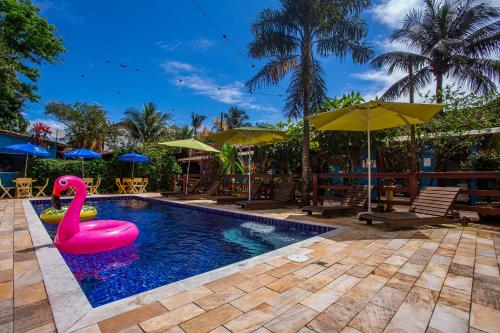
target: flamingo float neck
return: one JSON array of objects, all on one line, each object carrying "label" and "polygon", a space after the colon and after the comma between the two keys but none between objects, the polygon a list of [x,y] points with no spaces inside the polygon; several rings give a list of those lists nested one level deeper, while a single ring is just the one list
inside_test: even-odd
[{"label": "flamingo float neck", "polygon": [[63,178],[68,182],[66,186],[60,184],[59,178],[54,185],[54,196],[71,186],[74,189],[75,195],[68,208],[59,225],[57,232],[57,236],[60,241],[65,241],[71,238],[80,231],[80,225],[79,221],[81,209],[86,198],[86,193],[87,189],[85,183],[80,178],[73,176],[67,176]]}]

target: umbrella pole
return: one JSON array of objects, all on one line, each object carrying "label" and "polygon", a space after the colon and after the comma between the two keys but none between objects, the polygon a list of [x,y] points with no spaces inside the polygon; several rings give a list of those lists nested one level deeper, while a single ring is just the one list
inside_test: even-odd
[{"label": "umbrella pole", "polygon": [[251,201],[252,197],[251,199],[251,156],[250,152],[251,146],[251,140],[250,143],[248,150],[248,201]]},{"label": "umbrella pole", "polygon": [[30,155],[26,154],[25,166],[24,177],[25,179],[27,176],[27,172],[28,158],[29,156]]},{"label": "umbrella pole", "polygon": [[188,164],[186,178],[185,193],[187,196],[188,192],[189,178],[190,165],[191,157],[191,149],[189,149],[189,153]]},{"label": "umbrella pole", "polygon": [[371,145],[370,126],[370,120],[368,120],[368,127],[367,125],[368,131],[367,130],[368,138],[368,162],[367,160],[368,174],[368,212],[371,213],[371,164]]}]

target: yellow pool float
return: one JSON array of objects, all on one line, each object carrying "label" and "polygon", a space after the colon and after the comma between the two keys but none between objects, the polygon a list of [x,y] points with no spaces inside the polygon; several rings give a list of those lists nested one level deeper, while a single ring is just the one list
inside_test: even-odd
[{"label": "yellow pool float", "polygon": [[[48,208],[41,213],[40,218],[43,222],[51,224],[59,224],[69,206],[62,206],[60,211],[54,208]],[[88,206],[84,205],[81,210],[80,215],[80,222],[87,221],[93,219],[97,214],[97,209],[92,206]]]}]

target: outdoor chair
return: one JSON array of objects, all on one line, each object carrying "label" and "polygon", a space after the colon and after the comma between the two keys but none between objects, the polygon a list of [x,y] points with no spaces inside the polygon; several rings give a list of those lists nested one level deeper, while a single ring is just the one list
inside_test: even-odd
[{"label": "outdoor chair", "polygon": [[[218,204],[234,204],[239,201],[241,201],[245,199],[245,195],[249,196],[248,195],[247,193],[240,193],[239,195],[219,196],[215,197],[217,205]],[[250,195],[251,195],[252,200],[257,198],[260,192],[262,186],[262,182],[256,182],[252,183],[251,191]]]},{"label": "outdoor chair", "polygon": [[[161,194],[163,197],[174,196],[184,194],[184,192],[174,191],[162,191]],[[189,189],[188,190],[188,194],[193,194],[201,183],[201,179],[197,179],[192,185],[193,186]]]},{"label": "outdoor chair", "polygon": [[263,200],[243,201],[239,201],[235,204],[242,207],[241,208],[253,210],[264,209],[273,209],[286,207],[293,195],[295,191],[295,182],[289,180],[280,185],[274,196],[272,200]]},{"label": "outdoor chair", "polygon": [[123,184],[120,178],[115,178],[115,184],[117,185],[118,189],[118,194],[124,194],[126,193],[126,189],[125,184]]},{"label": "outdoor chair", "polygon": [[146,188],[149,182],[148,178],[143,178],[142,184],[140,189],[140,193],[144,193],[146,192]]},{"label": "outdoor chair", "polygon": [[49,179],[47,178],[44,184],[39,186],[35,186],[33,187],[36,192],[36,193],[35,197],[46,196],[46,193],[44,192],[47,187],[49,183]]},{"label": "outdoor chair", "polygon": [[92,185],[90,189],[90,194],[94,195],[95,194],[99,194],[98,189],[99,188],[102,181],[102,180],[99,176],[94,184]]},{"label": "outdoor chair", "polygon": [[16,197],[19,198],[31,198],[32,196],[32,186],[33,182],[32,178],[18,178],[15,180],[16,184]]},{"label": "outdoor chair", "polygon": [[90,195],[92,194],[91,190],[94,183],[94,182],[93,178],[83,178],[83,180],[86,186],[87,190],[87,194]]},{"label": "outdoor chair", "polygon": [[142,185],[142,178],[134,178],[131,180],[130,187],[131,193],[136,193],[134,194],[141,193]]},{"label": "outdoor chair", "polygon": [[[458,221],[460,215],[452,210],[452,205],[460,190],[458,187],[427,187],[422,189],[417,197],[412,204],[408,212],[367,213],[359,214],[359,220],[364,220],[370,225],[375,221],[379,221],[384,223],[391,228],[395,228],[414,227],[424,225],[446,224]],[[462,222],[466,225],[466,219]]]},{"label": "outdoor chair", "polygon": [[[324,217],[331,217],[341,215],[352,215],[363,211],[368,201],[368,185],[356,185],[349,188],[346,193],[343,199],[336,205],[310,206],[303,207],[302,211],[307,212],[309,216],[314,213],[320,213]],[[370,187],[370,193],[373,188],[373,186]]]},{"label": "outdoor chair", "polygon": [[208,183],[211,185],[205,184],[205,191],[200,193],[179,194],[178,193],[177,198],[181,200],[190,200],[207,199],[216,195],[221,184],[220,180],[216,180],[211,183]]},{"label": "outdoor chair", "polygon": [[3,199],[6,195],[8,198],[12,198],[14,197],[10,194],[10,190],[15,190],[15,187],[4,187],[0,178],[0,188],[2,191],[2,195],[1,193],[0,199]]}]

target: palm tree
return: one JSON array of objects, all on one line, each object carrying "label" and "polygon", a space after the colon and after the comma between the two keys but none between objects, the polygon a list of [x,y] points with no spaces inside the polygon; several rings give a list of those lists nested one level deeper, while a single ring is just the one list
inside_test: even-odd
[{"label": "palm tree", "polygon": [[207,118],[207,116],[195,113],[196,112],[192,112],[191,115],[191,124],[193,131],[193,137],[195,137],[196,139],[198,129],[200,128],[202,124]]},{"label": "palm tree", "polygon": [[495,91],[497,87],[491,78],[498,80],[498,68],[500,62],[492,57],[494,53],[498,51],[498,40],[500,36],[499,8],[490,6],[486,3],[479,3],[475,0],[425,0],[425,9],[411,11],[406,17],[402,27],[393,33],[391,39],[405,44],[413,51],[389,52],[381,55],[372,60],[372,64],[379,68],[387,68],[390,73],[397,69],[409,74],[388,88],[382,98],[390,100],[403,95],[413,94],[413,90],[421,89],[430,84],[433,78],[436,82],[436,99],[438,103],[442,101],[443,78],[449,76],[457,80],[460,85],[465,85],[473,91],[484,93]]},{"label": "palm tree", "polygon": [[360,16],[362,10],[368,7],[370,0],[362,0],[340,1],[334,0],[281,0],[281,8],[276,10],[272,9],[264,9],[251,27],[254,39],[249,46],[249,52],[251,57],[258,59],[269,58],[268,62],[246,85],[251,92],[258,88],[278,84],[287,74],[291,74],[290,83],[288,87],[284,113],[288,118],[303,118],[302,179],[306,182],[310,164],[309,154],[310,150],[310,126],[306,117],[319,107],[325,96],[324,74],[318,58],[333,55],[341,59],[345,58],[350,54],[354,63],[364,63],[371,58],[372,52],[364,40],[367,33],[367,26]]},{"label": "palm tree", "polygon": [[172,116],[168,113],[162,113],[152,101],[144,104],[143,109],[140,111],[135,108],[130,108],[125,111],[125,117],[121,124],[128,131],[132,138],[141,142],[142,143],[148,143],[156,141],[165,133],[165,129],[167,122]]},{"label": "palm tree", "polygon": [[231,106],[228,111],[228,112],[224,114],[224,118],[226,122],[228,129],[231,129],[239,127],[250,126],[248,122],[249,117],[246,111],[239,108],[235,106]]}]

